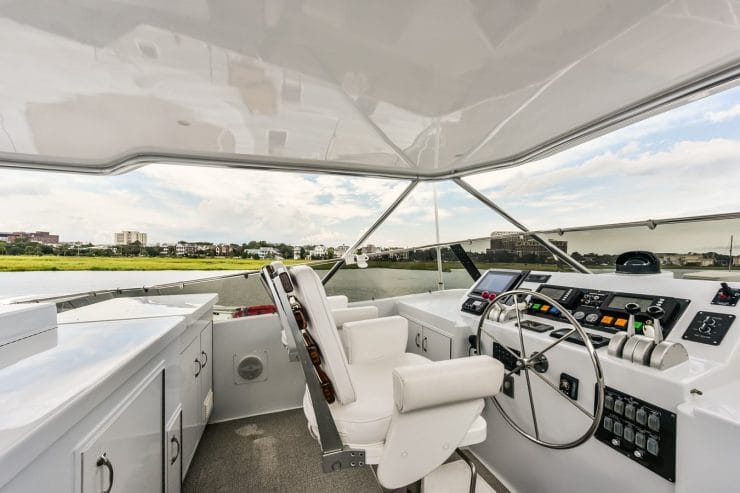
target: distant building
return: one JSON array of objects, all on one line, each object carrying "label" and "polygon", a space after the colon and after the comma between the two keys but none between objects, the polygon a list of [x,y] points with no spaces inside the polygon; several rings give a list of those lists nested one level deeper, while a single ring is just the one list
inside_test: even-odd
[{"label": "distant building", "polygon": [[146,246],[147,242],[147,234],[142,232],[134,231],[122,231],[122,232],[114,234],[114,245],[125,245],[132,244],[138,241],[142,246]]},{"label": "distant building", "polygon": [[344,257],[344,256],[347,252],[349,250],[349,246],[344,244],[334,248],[335,257],[340,258]]},{"label": "distant building", "polygon": [[13,242],[20,239],[45,244],[59,244],[59,235],[53,235],[45,231],[37,231],[35,232],[16,232],[8,233],[0,232],[0,241]]},{"label": "distant building", "polygon": [[[659,253],[657,255],[661,263],[662,264],[695,267],[708,267],[715,266],[717,262],[713,254],[691,253],[686,254],[666,253]],[[737,265],[735,261],[733,257],[733,265]],[[724,262],[725,266],[728,263]]]},{"label": "distant building", "polygon": [[302,247],[298,246],[294,246],[293,251],[293,259],[299,260],[300,258],[301,260],[301,251]]},{"label": "distant building", "polygon": [[230,256],[233,251],[233,247],[229,244],[219,244],[215,245],[215,255],[218,256]]},{"label": "distant building", "polygon": [[327,253],[327,248],[323,245],[317,245],[310,251],[310,255],[313,257],[324,257]]},{"label": "distant building", "polygon": [[[490,249],[492,252],[503,251],[514,254],[519,257],[523,257],[528,255],[541,256],[552,256],[551,252],[542,245],[528,236],[516,234],[509,232],[491,232]],[[567,253],[567,241],[555,240],[550,240],[550,242],[563,251]]]},{"label": "distant building", "polygon": [[246,249],[245,252],[250,256],[257,256],[261,259],[272,258],[274,259],[279,257],[280,252],[276,249],[272,247],[261,247],[257,249]]}]

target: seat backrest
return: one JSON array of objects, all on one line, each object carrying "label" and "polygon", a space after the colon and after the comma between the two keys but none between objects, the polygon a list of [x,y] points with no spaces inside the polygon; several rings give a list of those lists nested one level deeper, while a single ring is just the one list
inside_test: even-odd
[{"label": "seat backrest", "polygon": [[307,329],[319,348],[321,354],[322,366],[332,383],[336,397],[340,404],[346,405],[355,401],[356,397],[348,369],[348,361],[332,315],[332,310],[320,279],[310,266],[300,265],[289,268],[294,289],[293,294],[303,307],[308,323]]}]

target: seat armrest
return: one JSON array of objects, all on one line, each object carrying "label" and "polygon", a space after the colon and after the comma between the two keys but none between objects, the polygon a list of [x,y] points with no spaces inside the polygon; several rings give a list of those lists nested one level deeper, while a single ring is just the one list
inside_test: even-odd
[{"label": "seat armrest", "polygon": [[477,356],[434,362],[422,365],[400,367],[393,370],[393,389],[395,405],[400,413],[478,399],[497,394],[500,390],[504,374],[504,368],[501,362],[486,355]]},{"label": "seat armrest", "polygon": [[348,362],[353,364],[371,361],[400,355],[404,353],[406,348],[408,335],[408,321],[400,316],[385,317],[345,323],[342,330],[346,347]]},{"label": "seat armrest", "polygon": [[327,296],[327,300],[331,309],[333,310],[336,309],[347,308],[349,300],[347,296],[343,295],[336,295],[332,296]]},{"label": "seat armrest", "polygon": [[374,319],[378,318],[378,308],[375,306],[363,306],[359,307],[332,309],[332,313],[337,328],[341,329],[345,323],[363,320]]}]

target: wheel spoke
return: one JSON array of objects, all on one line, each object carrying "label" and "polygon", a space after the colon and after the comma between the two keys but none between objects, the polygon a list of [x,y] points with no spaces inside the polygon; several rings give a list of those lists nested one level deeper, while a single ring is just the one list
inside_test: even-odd
[{"label": "wheel spoke", "polygon": [[543,350],[538,352],[538,356],[542,356],[543,355],[548,351],[565,340],[571,335],[576,332],[577,332],[575,328],[572,328],[571,330],[567,332],[562,336],[549,345]]},{"label": "wheel spoke", "polygon": [[543,381],[549,386],[560,396],[565,400],[577,408],[588,417],[593,420],[595,419],[595,416],[580,404],[576,401],[571,399],[561,392],[559,388],[552,383],[551,381],[536,371],[532,373]]},{"label": "wheel spoke", "polygon": [[527,388],[529,399],[532,417],[535,434],[535,436],[538,440],[540,439],[539,434],[538,423],[537,421],[535,408],[533,399],[533,395],[531,387],[530,376],[529,377],[530,372],[528,368],[525,367],[525,373]]},{"label": "wheel spoke", "polygon": [[521,325],[521,319],[520,314],[518,308],[518,295],[514,295],[514,309],[516,314],[517,320],[517,325],[519,333],[521,356],[522,358],[526,358],[527,356],[524,344],[523,329]]}]

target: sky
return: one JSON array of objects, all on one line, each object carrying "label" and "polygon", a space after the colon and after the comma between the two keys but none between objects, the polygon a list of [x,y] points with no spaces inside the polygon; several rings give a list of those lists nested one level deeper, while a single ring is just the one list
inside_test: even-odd
[{"label": "sky", "polygon": [[[150,243],[171,243],[179,240],[241,243],[253,240],[299,244],[350,245],[406,187],[406,181],[170,165],[151,165],[120,176],[97,177],[30,171],[0,170],[0,194],[3,198],[0,231],[49,231],[60,235],[62,241],[89,241],[100,244],[111,243],[115,231],[132,230],[148,232]],[[465,179],[531,229],[565,227],[723,212],[740,212],[740,86],[697,101],[611,133],[561,153],[527,165],[475,175]],[[438,203],[440,240],[448,241],[486,236],[491,232],[513,228],[451,182],[421,184],[368,242],[378,245],[404,247],[432,243],[438,238],[434,225],[434,195]],[[569,236],[569,250],[615,252],[641,247],[658,251],[719,251],[727,248],[732,233],[740,244],[740,221],[723,221],[688,227],[665,227]]]}]

